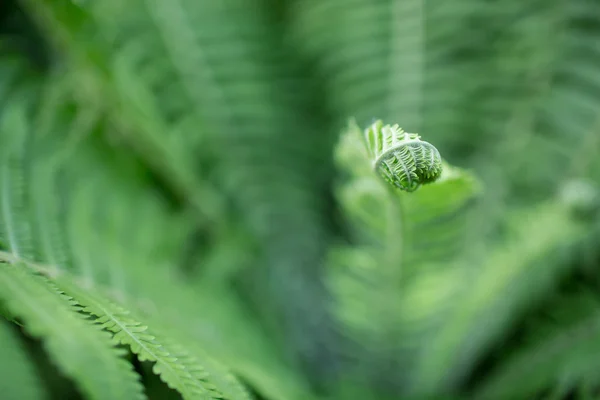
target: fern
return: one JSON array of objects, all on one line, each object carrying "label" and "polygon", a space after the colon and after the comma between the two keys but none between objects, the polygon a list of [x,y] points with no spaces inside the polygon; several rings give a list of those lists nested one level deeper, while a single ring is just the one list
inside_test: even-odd
[{"label": "fern", "polygon": [[[465,172],[446,165],[438,182],[427,185],[410,194],[393,191],[373,171],[364,144],[360,139],[360,130],[352,124],[341,138],[336,154],[341,173],[346,172],[346,179],[341,181],[339,196],[340,202],[353,225],[359,233],[368,232],[368,236],[356,235],[352,248],[346,246],[332,252],[330,262],[332,287],[340,303],[338,314],[357,342],[367,347],[369,353],[355,355],[384,361],[371,361],[360,374],[369,373],[382,383],[382,396],[389,385],[399,385],[406,376],[386,371],[386,365],[380,363],[401,357],[405,359],[417,355],[416,338],[424,335],[436,325],[437,312],[445,308],[444,304],[458,289],[455,285],[457,275],[464,272],[441,266],[440,261],[450,263],[462,254],[461,242],[466,243],[468,230],[466,224],[470,215],[463,210],[476,196],[478,191],[477,182]],[[444,287],[432,302],[422,303],[419,292],[427,291],[429,287]],[[430,223],[438,226],[425,237],[418,232]],[[440,198],[441,193],[451,194]]]},{"label": "fern", "polygon": [[92,399],[145,399],[139,378],[130,365],[122,358],[123,351],[117,349],[111,341],[110,335],[97,327],[83,315],[78,315],[78,309],[71,297],[65,295],[50,282],[27,271],[27,266],[19,262],[2,264],[0,275],[0,297],[10,312],[24,321],[26,330],[33,336],[44,340],[46,350],[62,371],[76,382],[85,395]]},{"label": "fern", "polygon": [[[399,365],[411,365],[403,390],[417,394],[445,393],[461,386],[489,345],[511,330],[511,325],[532,298],[544,298],[569,267],[564,259],[555,260],[548,248],[559,243],[565,254],[573,254],[591,228],[579,226],[568,210],[557,204],[554,195],[565,181],[595,173],[594,121],[595,97],[592,93],[595,82],[586,65],[594,62],[594,54],[584,53],[580,45],[595,35],[593,24],[583,23],[595,8],[588,2],[503,3],[460,1],[445,5],[411,2],[412,12],[395,13],[408,5],[398,1],[355,1],[350,4],[334,0],[297,4],[294,15],[296,40],[326,80],[331,103],[339,119],[355,114],[363,125],[376,115],[401,123],[405,129],[423,131],[443,154],[452,154],[462,163],[473,166],[486,184],[476,222],[471,220],[463,238],[449,233],[465,225],[459,214],[447,209],[447,224],[428,224],[428,213],[403,212],[404,221],[422,217],[419,234],[406,234],[405,227],[392,228],[402,232],[388,235],[403,246],[384,262],[390,274],[383,281],[374,279],[376,258],[364,256],[364,241],[336,261],[351,266],[365,283],[345,280],[336,290],[351,292],[369,283],[372,293],[403,285],[413,294],[405,299],[406,308],[421,309],[409,323],[419,334],[405,339],[405,343],[417,343],[412,357]],[[341,202],[351,219],[359,218],[363,226],[351,229],[377,243],[382,228],[401,216],[381,213],[385,208],[373,199],[384,195],[364,181],[356,181],[342,190]],[[501,271],[522,271],[506,282],[506,292],[497,292],[486,306],[469,299],[478,297],[459,283],[474,281],[484,294],[506,277]],[[375,316],[357,299],[346,308],[345,317],[373,329]],[[380,320],[397,319],[402,306],[387,305],[390,314]],[[346,203],[360,199],[364,200],[360,218],[358,207],[349,212]],[[512,242],[513,229],[522,233],[523,248]],[[539,279],[544,282],[533,294],[528,287]],[[445,207],[433,195],[429,208]],[[462,256],[457,263],[445,255],[446,251]],[[405,81],[407,90],[399,90],[392,84]],[[514,246],[514,258],[506,258],[507,248]],[[417,196],[405,196],[407,202],[420,203]],[[395,262],[403,251],[402,272]],[[537,219],[523,221],[524,215],[537,215]],[[454,341],[437,342],[442,334]],[[420,64],[412,73],[398,73]],[[532,208],[511,208],[516,202]],[[458,329],[461,314],[466,325]],[[582,134],[574,142],[574,129]],[[382,303],[393,296],[381,295]],[[493,325],[486,318],[496,318]]]},{"label": "fern", "polygon": [[[33,262],[52,263],[47,270],[52,274],[69,269],[81,276],[87,284],[97,281],[109,283],[113,289],[122,293],[125,289],[124,285],[136,279],[143,279],[143,273],[132,267],[126,275],[122,273],[122,266],[129,262],[135,267],[148,265],[149,260],[164,270],[164,252],[169,253],[169,242],[158,236],[147,236],[161,220],[166,225],[178,222],[178,228],[185,226],[180,219],[167,219],[163,204],[136,185],[132,188],[115,173],[134,177],[140,169],[116,156],[117,165],[110,166],[96,154],[99,148],[109,151],[95,140],[92,129],[99,126],[84,113],[76,114],[79,118],[74,118],[66,112],[70,92],[57,84],[50,83],[40,87],[48,97],[42,99],[43,110],[52,112],[44,114],[30,103],[13,99],[14,109],[4,113],[1,120],[4,125],[2,133],[7,140],[4,149],[11,157],[5,157],[1,167],[6,168],[13,159],[21,160],[6,175],[2,202],[4,217],[0,225],[8,235],[5,259],[13,262],[22,260],[33,266]],[[140,323],[125,316],[126,311],[116,308],[111,315],[127,329],[117,332],[111,330],[118,326],[113,319],[90,330],[111,331],[119,344],[128,344],[142,360],[156,361],[155,372],[187,398],[223,397],[222,393],[208,381],[197,359],[175,342],[165,338],[159,343],[155,342]],[[89,397],[136,398],[131,394],[118,393],[120,381],[115,381],[114,387],[106,386],[113,394],[98,389],[103,380],[95,380],[90,372],[84,370],[89,378],[81,383]],[[243,388],[230,373],[221,369],[216,362],[210,361],[210,368],[219,378],[220,384],[227,384],[227,398],[249,398]],[[92,197],[83,198],[76,195],[92,189],[93,194],[105,187],[115,188],[120,184],[123,190],[118,202],[107,202],[105,207],[89,207],[97,200]],[[54,358],[66,339],[57,344],[52,341],[59,331],[40,331],[30,315],[26,327],[33,326],[31,334],[39,336],[48,343],[50,355]],[[132,219],[131,209],[143,217],[152,216],[148,220],[152,225],[127,237],[121,234],[129,231],[121,229]],[[57,360],[78,382],[85,378],[77,373],[78,362],[91,362],[72,358]],[[131,241],[132,247],[154,248],[158,256],[140,251],[127,258],[123,244]],[[86,224],[98,211],[105,212],[109,224],[100,227]],[[122,359],[123,365],[106,377],[114,380],[116,375],[123,374],[122,380],[129,378],[123,368],[128,365]],[[65,220],[60,214],[63,201],[74,206],[73,211]],[[74,319],[80,311],[75,305],[84,301],[68,297]],[[103,306],[103,302],[82,290],[77,295],[98,301],[89,306]],[[14,286],[1,292],[8,302],[14,295]],[[11,308],[9,303],[8,312],[24,319],[23,310]],[[7,183],[18,176],[22,184],[15,189]],[[37,292],[22,293],[30,297],[30,307],[34,307]],[[63,188],[61,198],[56,197],[59,177]],[[59,146],[61,135],[66,136],[68,146]],[[102,312],[111,309],[88,308],[83,315],[88,311]],[[85,335],[85,328],[79,327],[74,333]],[[16,193],[20,195],[18,203],[12,201]],[[80,171],[93,171],[98,168],[93,176]],[[93,334],[82,341],[96,340]],[[32,252],[22,252],[23,248],[33,248]],[[45,284],[58,293],[49,281]],[[78,287],[71,285],[69,291],[76,291]],[[73,135],[88,135],[74,139]],[[102,245],[97,242],[97,238],[102,238]],[[22,227],[29,228],[26,235]],[[177,236],[173,235],[172,240],[177,242]],[[167,351],[164,342],[170,343]],[[135,332],[138,336],[126,336]],[[107,308],[112,304],[106,300]],[[98,185],[90,188],[89,183]]]},{"label": "fern", "polygon": [[[596,362],[597,304],[597,219],[600,206],[598,141],[597,5],[588,0],[427,2],[419,0],[307,0],[299,3],[265,0],[177,0],[87,1],[11,0],[0,8],[0,232],[0,315],[16,324],[1,352],[10,356],[1,379],[15,377],[13,391],[29,390],[65,397],[64,388],[45,387],[36,381],[48,368],[31,369],[41,358],[23,351],[21,335],[37,337],[49,358],[86,398],[144,396],[136,374],[122,357],[125,346],[142,362],[139,372],[149,397],[218,398],[304,400],[313,398],[370,399],[593,397],[600,386]],[[330,157],[333,135],[350,115],[365,127],[377,116],[424,137],[388,126],[385,147],[368,156],[355,123],[346,131]],[[554,299],[583,274],[591,293],[578,288]],[[18,361],[24,369],[9,369]]]},{"label": "fern", "polygon": [[[324,161],[327,141],[317,134],[319,127],[312,120],[302,80],[290,73],[295,70],[287,55],[273,50],[287,46],[272,23],[270,12],[258,6],[260,2],[231,0],[219,5],[193,1],[148,1],[91,3],[83,7],[67,3],[55,4],[45,1],[27,0],[25,4],[65,51],[74,66],[80,67],[90,88],[108,99],[106,107],[122,129],[126,139],[158,173],[162,174],[184,201],[196,205],[207,220],[218,219],[218,206],[223,202],[196,171],[195,158],[211,149],[216,155],[215,174],[226,195],[234,199],[238,209],[265,251],[266,276],[254,279],[250,286],[261,285],[261,291],[295,302],[284,309],[276,307],[264,314],[272,327],[290,326],[279,337],[294,337],[297,352],[310,355],[312,369],[324,364],[317,361],[326,352],[334,363],[332,348],[337,342],[327,315],[322,314],[317,304],[326,300],[326,293],[318,282],[318,267],[324,254],[327,235],[321,189],[329,169]],[[267,304],[249,287],[255,303]],[[315,332],[312,340],[299,333],[308,329]],[[215,23],[222,16],[228,16],[228,24]],[[272,161],[266,158],[267,154],[276,155]],[[292,238],[281,232],[294,232]],[[288,287],[283,283],[291,281],[296,283]],[[114,38],[119,47],[111,48]],[[241,163],[245,168],[230,168]]]},{"label": "fern", "polygon": [[[48,285],[68,300],[71,307],[82,306],[74,309],[94,317],[89,323],[98,325],[104,331],[113,333],[112,342],[129,346],[141,361],[150,361],[155,362],[154,372],[160,376],[171,388],[178,390],[186,399],[207,398],[250,399],[249,394],[229,372],[196,348],[194,354],[200,353],[202,358],[206,359],[207,367],[185,348],[164,337],[158,337],[136,318],[132,318],[129,312],[90,288],[81,288],[65,275],[62,274],[53,278],[52,282],[47,281]],[[39,266],[22,264],[20,268],[33,268],[39,270]],[[4,259],[10,261],[15,259],[9,255],[3,255]],[[10,310],[20,317],[20,310]],[[218,380],[219,386],[214,386],[213,378]],[[7,298],[12,294],[6,289]]]},{"label": "fern", "polygon": [[[568,207],[550,205],[540,206],[533,225],[517,213],[513,218],[506,247],[494,248],[493,256],[477,269],[470,268],[467,260],[476,261],[480,249],[466,250],[471,234],[465,209],[478,191],[478,185],[467,176],[446,166],[441,180],[401,199],[396,199],[371,177],[365,152],[361,153],[356,128],[351,128],[342,138],[338,153],[339,164],[351,174],[346,187],[340,191],[342,204],[353,222],[363,225],[359,232],[370,232],[368,237],[357,237],[360,247],[336,250],[331,260],[335,270],[332,283],[342,305],[340,315],[345,324],[354,331],[363,346],[370,343],[370,355],[379,360],[411,357],[416,367],[412,372],[403,372],[404,391],[418,395],[432,394],[452,387],[472,365],[475,356],[510,323],[509,316],[517,315],[525,309],[522,298],[543,295],[563,272],[558,269],[549,275],[548,265],[539,259],[556,259],[556,253],[547,252],[561,242],[566,256],[576,252],[574,245],[582,242],[584,229],[573,217]],[[457,284],[463,279],[478,279],[475,291],[463,294]],[[374,376],[388,385],[394,378],[385,378],[385,366],[374,369]],[[530,278],[538,282],[535,293],[526,293],[524,289]],[[487,326],[485,333],[469,337],[479,323]],[[439,221],[424,237],[418,233],[435,220]],[[559,269],[568,266],[566,259],[561,257],[554,265]],[[522,241],[525,237],[536,238],[540,242]],[[435,297],[428,293],[431,287],[437,288]],[[397,297],[397,305],[385,300]],[[496,265],[505,265],[501,275]],[[491,315],[481,311],[495,309]],[[510,259],[510,253],[519,258]],[[381,210],[389,210],[386,216]],[[525,213],[534,213],[529,208]],[[348,269],[346,274],[340,268]]]},{"label": "fern", "polygon": [[[268,398],[278,399],[301,400],[314,398],[304,378],[296,374],[286,361],[281,359],[274,350],[272,341],[258,322],[248,312],[246,306],[231,293],[231,289],[220,284],[205,282],[196,286],[187,286],[179,280],[166,276],[157,276],[150,282],[146,294],[138,296],[140,301],[131,300],[143,311],[147,321],[158,328],[170,338],[176,338],[177,342],[193,348],[200,347],[210,355],[225,363],[238,375],[248,382],[262,395]],[[150,288],[158,286],[166,288],[159,294]],[[196,317],[198,308],[202,310],[203,317],[201,321]],[[146,302],[152,298],[152,309],[148,307]]]},{"label": "fern", "polygon": [[[105,299],[99,297],[87,290],[82,290],[64,279],[59,279],[59,286],[76,298],[78,303],[83,307],[82,311],[93,315],[98,319],[94,321],[104,329],[114,333],[114,340],[118,343],[129,346],[141,361],[151,361],[156,363],[154,369],[169,386],[179,391],[185,399],[200,398],[224,398],[223,394],[219,393],[214,385],[210,383],[210,377],[200,362],[182,349],[164,344],[164,338],[157,337],[154,333],[131,316],[129,312]],[[233,398],[248,399],[247,395],[238,395]]]}]

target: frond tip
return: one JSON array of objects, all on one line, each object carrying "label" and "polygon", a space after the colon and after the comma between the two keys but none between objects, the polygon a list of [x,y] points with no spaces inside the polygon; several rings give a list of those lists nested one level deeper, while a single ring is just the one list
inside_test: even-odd
[{"label": "frond tip", "polygon": [[420,139],[420,135],[406,132],[397,125],[383,125],[383,121],[379,120],[366,129],[365,134],[368,149],[373,161],[373,166],[388,183],[404,191],[413,192],[421,185],[433,182],[441,176],[442,170],[442,161],[439,151],[431,144]]}]

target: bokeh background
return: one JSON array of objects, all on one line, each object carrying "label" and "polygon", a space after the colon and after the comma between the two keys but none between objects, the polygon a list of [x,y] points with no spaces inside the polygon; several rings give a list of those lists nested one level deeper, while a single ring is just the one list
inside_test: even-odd
[{"label": "bokeh background", "polygon": [[[22,222],[34,214],[52,229],[33,237],[32,259],[72,273],[85,282],[107,286],[118,301],[139,306],[150,317],[183,334],[232,370],[256,399],[600,399],[600,221],[597,214],[600,166],[600,3],[596,0],[451,0],[1,0],[0,15],[0,154],[4,163],[0,194],[17,205],[39,204],[10,216]],[[378,193],[372,205],[352,203],[367,186],[345,185],[352,165],[339,158],[339,137],[353,117],[363,129],[376,118],[421,135],[467,178],[409,202],[401,216],[379,207],[387,193]],[[28,360],[0,364],[5,383],[17,364],[28,363],[36,372],[39,397],[65,399],[83,397],[70,380],[55,368],[41,345],[15,325],[2,322],[28,353]],[[153,375],[149,364],[132,360],[151,399],[176,399],[179,395]],[[410,230],[403,235],[381,226],[396,217]]]}]

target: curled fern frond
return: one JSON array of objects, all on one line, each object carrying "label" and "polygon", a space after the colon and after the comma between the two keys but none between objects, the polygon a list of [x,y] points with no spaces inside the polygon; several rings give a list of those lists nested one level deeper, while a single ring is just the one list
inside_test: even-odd
[{"label": "curled fern frond", "polygon": [[409,192],[413,192],[423,184],[434,182],[442,175],[442,161],[439,151],[431,144],[420,139],[420,135],[406,132],[397,125],[383,125],[382,121],[378,120],[369,127],[365,132],[366,139],[370,154],[373,158],[373,166],[387,182],[400,189]]}]

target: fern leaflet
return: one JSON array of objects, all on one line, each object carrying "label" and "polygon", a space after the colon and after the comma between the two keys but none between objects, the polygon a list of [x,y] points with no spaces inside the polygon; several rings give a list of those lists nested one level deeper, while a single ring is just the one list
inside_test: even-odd
[{"label": "fern leaflet", "polygon": [[4,301],[8,310],[23,321],[27,332],[33,336],[44,340],[44,346],[63,373],[72,378],[88,398],[101,400],[110,399],[144,399],[143,389],[131,365],[122,358],[123,351],[117,349],[111,341],[109,334],[102,331],[78,312],[78,308],[70,297],[65,295],[48,280],[33,274],[23,262],[12,264],[8,263],[0,265],[0,300]]},{"label": "fern leaflet", "polygon": [[[224,398],[223,394],[210,381],[210,377],[201,362],[177,345],[166,344],[166,339],[159,336],[132,316],[130,312],[87,288],[83,290],[62,277],[58,277],[57,282],[60,287],[75,298],[78,303],[83,307],[83,312],[89,313],[98,318],[94,321],[103,328],[114,333],[114,340],[121,344],[129,346],[141,361],[150,361],[155,362],[154,372],[159,375],[170,387],[180,392],[185,399],[217,399]],[[238,399],[249,398],[245,396]]]}]

